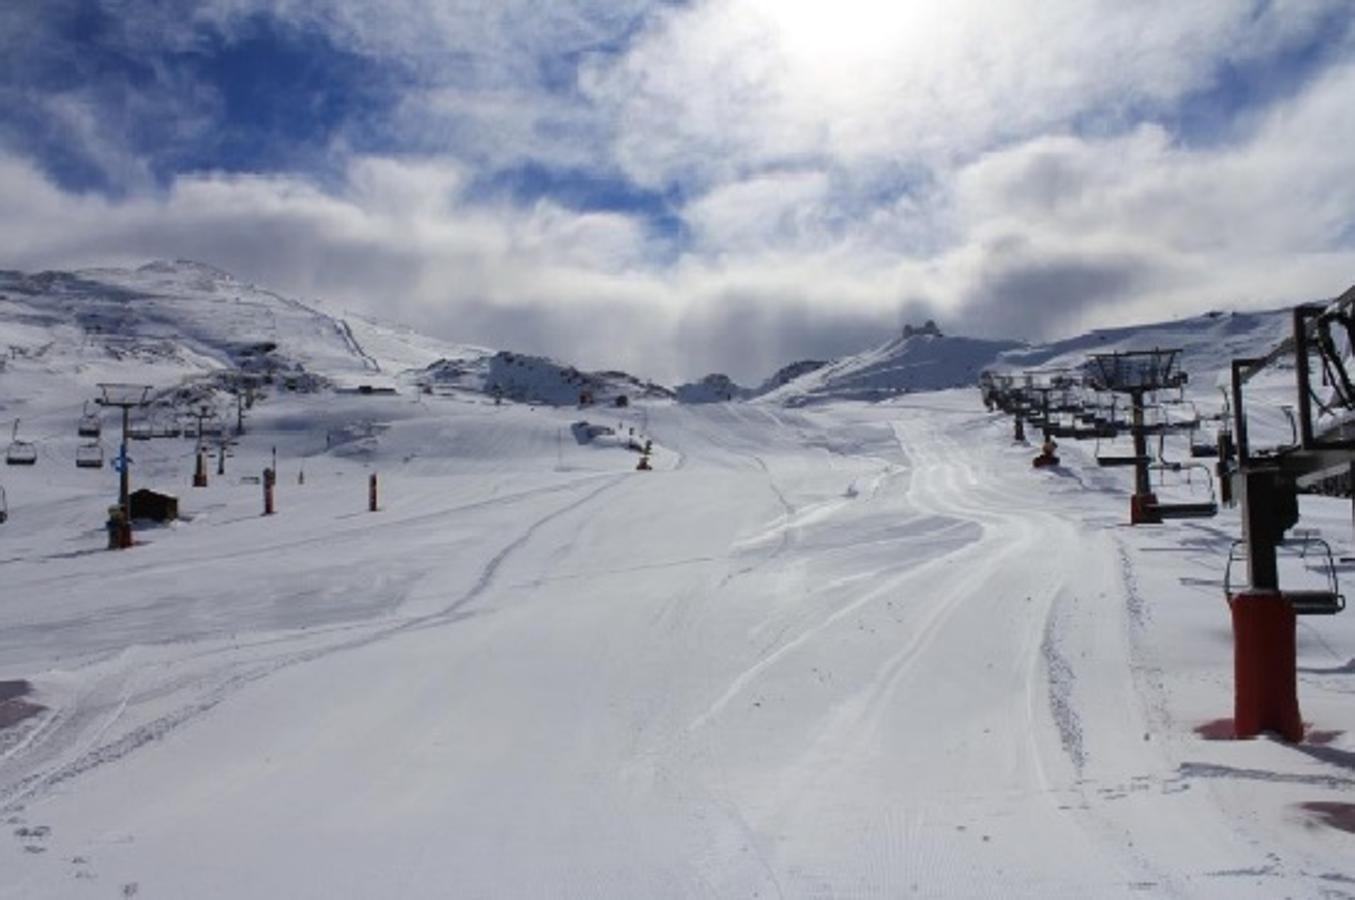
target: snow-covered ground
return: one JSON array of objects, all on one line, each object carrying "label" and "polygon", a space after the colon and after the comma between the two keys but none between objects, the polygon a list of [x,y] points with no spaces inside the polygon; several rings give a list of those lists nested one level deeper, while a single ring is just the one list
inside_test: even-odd
[{"label": "snow-covered ground", "polygon": [[[77,470],[58,454],[31,469],[5,468],[12,517],[0,532],[0,681],[27,679],[44,711],[0,732],[0,804],[9,837],[0,846],[0,897],[667,897],[1128,896],[1255,897],[1355,895],[1355,835],[1323,824],[1355,799],[1355,616],[1300,621],[1301,702],[1313,736],[1305,745],[1207,740],[1197,729],[1231,713],[1231,641],[1220,579],[1238,517],[1129,529],[1127,474],[1095,468],[1087,450],[1065,444],[1063,469],[1037,472],[972,390],[905,395],[883,403],[646,405],[588,413],[590,421],[655,438],[655,472],[635,472],[636,454],[613,443],[575,440],[576,411],[491,403],[486,397],[277,396],[258,407],[225,477],[191,490],[191,443],[158,440],[136,446],[136,481],[178,492],[188,522],[140,531],[133,551],[104,552],[100,519],[116,488],[111,472]],[[1304,497],[1304,522],[1351,553],[1349,505]],[[258,474],[278,448],[278,515],[262,518]],[[381,511],[366,513],[367,474],[380,473]],[[1294,581],[1317,574],[1289,560]]]},{"label": "snow-covered ground", "polygon": [[[1095,467],[1093,447],[1063,444],[1063,467],[1036,472],[1005,419],[983,412],[977,390],[928,390],[970,381],[981,367],[1077,364],[1092,350],[1182,346],[1198,412],[1220,409],[1219,378],[1232,354],[1261,352],[1283,335],[1285,316],[1212,316],[1088,335],[1040,348],[917,333],[850,358],[781,372],[755,402],[672,403],[667,390],[621,373],[586,373],[554,360],[455,344],[282,297],[198,264],[155,264],[138,269],[0,276],[0,425],[37,444],[37,466],[0,466],[10,514],[0,538],[0,897],[1104,897],[1355,897],[1355,616],[1300,619],[1300,701],[1311,731],[1305,744],[1217,740],[1232,707],[1231,636],[1222,578],[1239,517],[1128,528],[1129,474]],[[183,521],[139,529],[134,550],[106,552],[103,519],[117,492],[111,469],[76,469],[76,421],[99,381],[136,381],[205,399],[233,366],[313,375],[340,388],[398,388],[399,394],[266,388],[223,475],[192,489],[193,441],[166,437],[132,444],[133,482],[179,495]],[[1257,380],[1254,435],[1285,439],[1292,372]],[[1304,496],[1301,525],[1353,554],[1349,503]],[[1289,588],[1321,583],[1319,561],[1287,556],[1281,576]],[[259,475],[278,454],[278,514],[264,518]],[[1203,498],[1198,479],[1158,488],[1162,500]],[[635,445],[654,440],[653,471],[637,471]],[[380,511],[366,511],[370,474],[379,475]],[[601,400],[583,412],[567,406],[584,390]],[[102,444],[110,457],[117,438],[108,415]],[[1165,449],[1186,458],[1183,434]]]}]

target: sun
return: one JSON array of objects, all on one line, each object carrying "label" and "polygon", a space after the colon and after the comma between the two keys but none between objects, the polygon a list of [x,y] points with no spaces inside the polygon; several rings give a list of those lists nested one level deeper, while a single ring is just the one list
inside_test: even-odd
[{"label": "sun", "polygon": [[855,60],[865,61],[923,49],[928,36],[946,27],[940,4],[925,2],[865,0],[744,0],[752,10],[770,25],[779,46],[794,62]]}]

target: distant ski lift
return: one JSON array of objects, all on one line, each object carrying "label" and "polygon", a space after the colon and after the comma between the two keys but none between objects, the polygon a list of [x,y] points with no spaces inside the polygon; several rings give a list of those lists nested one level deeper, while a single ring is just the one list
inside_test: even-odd
[{"label": "distant ski lift", "polygon": [[129,422],[127,432],[127,439],[141,441],[150,440],[154,435],[154,430],[152,424],[149,419],[143,418]]},{"label": "distant ski lift", "polygon": [[104,463],[104,453],[100,442],[94,441],[79,446],[76,450],[75,463],[78,468],[102,468]]},{"label": "distant ski lift", "polygon": [[37,460],[37,448],[35,444],[18,439],[19,421],[17,418],[13,424],[12,435],[12,440],[6,452],[6,464],[11,465],[17,465],[30,466],[35,464]]},{"label": "distant ski lift", "polygon": [[144,385],[117,383],[101,383],[98,385],[103,395],[97,401],[100,405],[126,407],[132,407],[145,405],[152,386]]},{"label": "distant ski lift", "polygon": [[182,436],[183,432],[183,428],[178,419],[172,416],[165,416],[167,417],[157,419],[153,429],[153,436],[159,438],[177,438]]},{"label": "distant ski lift", "polygon": [[88,403],[86,403],[81,417],[78,424],[78,436],[88,438],[99,438],[101,434],[101,420],[97,413],[90,412]]}]

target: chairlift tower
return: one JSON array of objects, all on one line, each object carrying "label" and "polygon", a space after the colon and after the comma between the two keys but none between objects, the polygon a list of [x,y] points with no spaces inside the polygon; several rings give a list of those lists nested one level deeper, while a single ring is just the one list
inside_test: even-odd
[{"label": "chairlift tower", "polygon": [[[205,455],[204,430],[203,424],[206,419],[214,416],[215,412],[209,404],[204,403],[196,410],[188,415],[197,420],[195,455],[195,467],[193,481],[193,487],[207,487],[208,482],[207,477]],[[224,428],[220,434],[224,435]]]},{"label": "chairlift tower", "polygon": [[113,532],[110,536],[110,547],[124,549],[131,546],[130,490],[130,460],[128,454],[130,411],[134,408],[144,407],[148,401],[151,386],[119,383],[99,383],[101,396],[96,402],[102,406],[122,409],[122,429],[119,460],[119,518],[114,522]]},{"label": "chairlift tower", "polygon": [[1147,351],[1129,351],[1090,355],[1088,365],[1090,382],[1095,389],[1129,396],[1131,409],[1130,429],[1133,440],[1133,465],[1135,472],[1135,487],[1131,502],[1131,524],[1159,523],[1162,519],[1151,485],[1147,439],[1149,429],[1145,421],[1145,395],[1166,389],[1179,389],[1187,382],[1186,374],[1178,368],[1180,349],[1155,349]]},{"label": "chairlift tower", "polygon": [[[1299,518],[1298,491],[1300,483],[1351,472],[1355,462],[1355,386],[1352,382],[1351,358],[1355,348],[1355,291],[1354,287],[1330,303],[1299,306],[1293,312],[1293,335],[1263,357],[1233,360],[1231,372],[1233,431],[1236,457],[1229,473],[1242,507],[1242,537],[1238,545],[1245,547],[1248,587],[1235,593],[1230,578],[1234,554],[1230,554],[1225,590],[1233,618],[1235,683],[1234,732],[1240,738],[1273,730],[1292,742],[1302,740],[1304,729],[1297,701],[1296,615],[1334,615],[1345,608],[1330,550],[1326,546],[1328,585],[1322,590],[1281,590],[1277,551]],[[1297,418],[1291,443],[1262,449],[1251,446],[1243,388],[1249,379],[1272,365],[1294,368]],[[1318,364],[1330,396],[1320,397],[1311,379],[1314,362]]]}]

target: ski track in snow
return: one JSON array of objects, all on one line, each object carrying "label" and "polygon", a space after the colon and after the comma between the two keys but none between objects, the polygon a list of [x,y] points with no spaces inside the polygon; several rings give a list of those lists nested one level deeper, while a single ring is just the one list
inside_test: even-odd
[{"label": "ski track in snow", "polygon": [[130,684],[123,689],[114,709],[70,761],[48,770],[26,777],[15,785],[0,786],[0,813],[14,813],[56,786],[94,769],[116,761],[152,741],[157,740],[212,709],[240,690],[261,679],[287,668],[372,644],[406,632],[453,623],[463,615],[458,611],[478,600],[493,583],[499,569],[508,557],[527,542],[543,526],[579,508],[620,483],[620,478],[611,478],[602,485],[535,521],[516,538],[490,558],[469,591],[436,612],[388,625],[378,626],[375,631],[298,653],[287,653],[227,678],[209,691],[206,697],[177,709],[137,728],[111,742],[101,743],[102,737],[121,716],[127,705],[132,691]]},{"label": "ski track in snow", "polygon": [[[234,634],[177,637],[171,597],[118,609],[123,631],[142,621],[146,638],[122,649],[95,645],[37,681],[50,710],[24,722],[0,752],[0,811],[56,851],[106,880],[211,896],[297,892],[295,866],[337,891],[435,895],[454,877],[467,895],[564,896],[1269,896],[1339,890],[1341,846],[1290,826],[1289,802],[1350,794],[1355,782],[1323,759],[1257,743],[1217,748],[1191,736],[1195,698],[1227,691],[1219,652],[1203,675],[1173,673],[1171,629],[1208,636],[1218,603],[1184,620],[1160,599],[1214,562],[1203,552],[1145,555],[1192,532],[1171,526],[1131,536],[1110,525],[1124,504],[1084,485],[1110,482],[1094,470],[1082,481],[1029,470],[1028,451],[1011,448],[1002,421],[972,411],[973,398],[943,395],[882,405],[789,411],[757,405],[655,408],[650,417],[671,453],[669,467],[641,475],[620,451],[613,469],[574,470],[612,457],[558,441],[562,421],[541,412],[531,461],[496,458],[517,439],[510,432],[484,439],[499,482],[430,497],[419,473],[390,475],[396,498],[380,518],[298,525],[260,542],[240,501],[158,541],[183,553],[128,553],[115,577],[79,557],[40,560],[26,550],[4,560],[24,592],[72,590],[102,577],[110,584],[167,583],[225,559],[246,569],[328,553],[356,558],[291,575],[291,597],[359,590],[389,597],[296,629],[267,629],[244,617]],[[253,707],[285,684],[329,692],[357,666],[353,708],[381,728],[384,691],[439,703],[381,738],[402,776],[427,783],[368,826],[343,803],[346,792],[380,794],[387,764],[300,730],[249,735]],[[339,854],[268,820],[239,824],[192,801],[214,772],[298,746],[321,757],[335,822],[356,822]],[[197,832],[248,867],[241,882],[213,882],[154,850]],[[127,813],[106,803],[153,758],[165,767],[163,796]],[[24,851],[17,891],[60,897],[57,852]],[[55,607],[40,620],[7,623],[39,638],[90,627],[98,611]],[[273,790],[310,805],[304,768],[289,782],[239,777],[241,794],[217,798],[238,813],[252,790]],[[232,724],[244,726],[241,750],[200,760],[183,749]],[[400,569],[367,573],[341,565],[380,564],[368,541],[383,540]],[[1308,676],[1338,693],[1345,670],[1332,664]],[[444,407],[487,428],[491,410]],[[1349,659],[1338,638],[1322,637],[1327,655]],[[295,711],[317,729],[336,713]],[[1247,816],[1253,787],[1272,803]],[[138,840],[113,846],[101,835],[126,831]],[[446,727],[458,752],[435,750]]]}]

